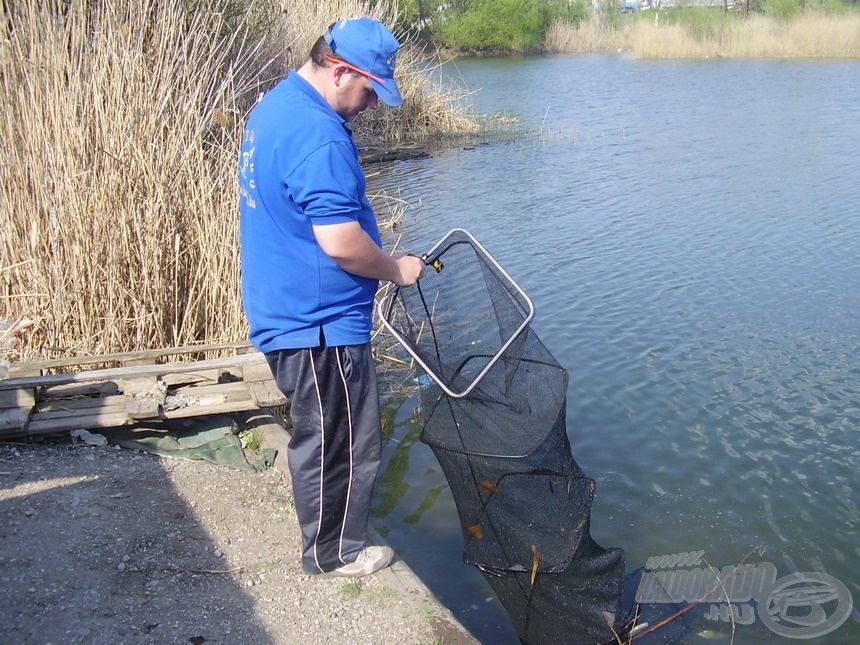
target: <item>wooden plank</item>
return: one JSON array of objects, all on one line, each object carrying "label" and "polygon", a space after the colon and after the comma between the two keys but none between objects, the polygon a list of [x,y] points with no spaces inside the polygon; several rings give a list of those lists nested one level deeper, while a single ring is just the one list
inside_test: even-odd
[{"label": "wooden plank", "polygon": [[175,419],[192,417],[202,415],[209,415],[226,414],[255,409],[258,407],[250,398],[243,401],[233,401],[221,404],[213,404],[196,408],[180,408],[173,410],[165,410],[162,415],[162,418],[169,419]]},{"label": "wooden plank", "polygon": [[126,397],[122,395],[100,398],[88,398],[41,402],[34,408],[32,420],[46,420],[77,416],[86,416],[99,413],[103,411],[124,411],[126,407]]},{"label": "wooden plank", "polygon": [[84,406],[63,409],[55,408],[43,411],[34,411],[27,422],[21,428],[22,434],[46,434],[81,428],[89,429],[129,424],[130,419],[125,408],[125,396],[116,396],[101,400],[92,399],[89,406]]},{"label": "wooden plank", "polygon": [[7,389],[15,389],[19,387],[39,387],[73,383],[130,378],[152,375],[158,376],[169,373],[193,373],[202,370],[214,368],[241,370],[243,366],[266,360],[261,353],[257,352],[199,362],[179,363],[134,367],[111,368],[61,374],[31,377],[11,378],[0,381],[0,390]]},{"label": "wooden plank", "polygon": [[273,376],[270,367],[265,359],[260,362],[242,366],[242,374],[243,380],[247,382],[264,381],[273,381]]},{"label": "wooden plank", "polygon": [[[133,419],[125,408],[113,404],[98,409],[94,408],[47,415],[33,415],[24,429],[20,419],[15,419],[11,425],[5,426],[0,423],[0,438],[55,434],[80,428],[91,429],[107,429],[145,421],[145,419]],[[256,403],[249,397],[226,401],[207,400],[205,404],[186,406],[170,410],[162,409],[148,419],[179,419],[207,415],[228,414],[257,408]],[[122,400],[124,404],[124,397],[115,397]],[[0,422],[4,418],[0,412]]]},{"label": "wooden plank", "polygon": [[[186,389],[167,397],[163,406],[165,413],[177,409],[206,407],[214,405],[228,404],[232,402],[247,402],[253,400],[247,385],[242,382],[232,382]],[[237,409],[248,409],[243,406]],[[198,414],[209,414],[201,412]]]},{"label": "wooden plank", "polygon": [[23,377],[38,376],[42,374],[41,370],[38,367],[28,363],[12,363],[9,367],[9,375],[16,378]]},{"label": "wooden plank", "polygon": [[[5,427],[2,422],[4,413],[12,410],[0,411],[0,439],[12,439],[27,436],[36,436],[56,434],[81,428],[93,430],[97,429],[108,431],[112,428],[125,426],[139,421],[131,420],[125,410],[117,411],[103,410],[92,414],[45,420],[41,419],[33,419],[26,426],[26,430],[22,429],[23,423],[16,422],[12,427]],[[235,401],[198,407],[187,407],[160,412],[158,419],[179,419],[205,415],[227,414],[259,409],[250,398],[244,401]]]},{"label": "wooden plank", "polygon": [[25,431],[20,430],[17,436],[55,434],[80,428],[89,429],[116,427],[126,425],[131,422],[125,409],[118,410],[105,410],[89,414],[50,419],[42,419],[32,418],[27,425]]},{"label": "wooden plank", "polygon": [[150,375],[141,377],[121,379],[118,384],[124,395],[149,394],[156,397],[163,398],[163,392],[165,388],[159,388],[159,379],[157,375]]},{"label": "wooden plank", "polygon": [[157,418],[161,410],[161,404],[158,400],[140,397],[126,397],[126,408],[129,418],[137,420],[152,418]]},{"label": "wooden plank", "polygon": [[274,380],[270,380],[266,381],[256,381],[247,383],[249,389],[252,397],[259,407],[279,407],[287,404],[288,400],[278,388]]},{"label": "wooden plank", "polygon": [[30,408],[9,408],[0,410],[0,433],[7,430],[19,430],[25,426],[31,413]]},{"label": "wooden plank", "polygon": [[238,353],[252,347],[247,341],[237,341],[229,343],[181,346],[177,347],[89,356],[80,356],[61,359],[53,359],[15,363],[10,365],[10,375],[14,377],[29,376],[42,373],[44,370],[107,363],[128,363],[133,361],[152,360],[174,355],[221,351],[233,349]]},{"label": "wooden plank", "polygon": [[[77,396],[106,396],[116,394],[120,388],[116,382],[112,381],[104,381],[102,382],[85,383],[79,384],[75,383],[46,387],[40,389],[39,398],[43,399],[68,397]],[[2,398],[3,393],[8,391],[0,390],[0,398]]]},{"label": "wooden plank", "polygon": [[35,403],[35,393],[33,388],[19,388],[11,390],[0,390],[0,409],[22,407],[31,408]]},{"label": "wooden plank", "polygon": [[208,384],[176,389],[171,392],[168,396],[187,397],[204,396],[235,391],[240,391],[248,394],[247,384],[241,381],[227,381],[225,382]]},{"label": "wooden plank", "polygon": [[[105,429],[153,419],[176,419],[246,411],[289,404],[276,385],[264,356],[243,342],[243,353],[234,356],[201,361],[117,367],[59,374],[14,377],[0,381],[0,438],[57,433],[77,429]],[[225,347],[225,345],[155,350],[149,355],[163,356],[186,350],[196,352]],[[134,353],[91,357],[91,363],[105,363],[118,357],[128,361]],[[70,367],[70,360],[41,363]]]},{"label": "wooden plank", "polygon": [[[26,432],[19,426],[4,428],[0,422],[0,439],[14,439],[26,436],[37,436],[62,433],[83,428],[92,430],[97,429],[108,431],[113,428],[129,425],[134,422],[128,417],[126,410],[119,412],[102,411],[94,414],[59,419],[45,420],[32,420],[27,426]],[[233,412],[240,412],[257,409],[257,405],[250,399],[243,401],[234,401],[197,408],[180,408],[168,411],[162,411],[158,418],[163,419],[182,419],[205,415],[229,414]],[[0,411],[0,420],[2,420],[2,413],[8,411]]]},{"label": "wooden plank", "polygon": [[6,428],[23,427],[29,415],[29,430],[47,430],[53,427],[58,431],[83,427],[108,427],[112,424],[124,425],[133,420],[164,418],[179,418],[217,413],[246,410],[257,406],[246,384],[242,382],[232,382],[197,388],[191,388],[182,394],[169,396],[164,402],[154,398],[119,395],[97,398],[93,397],[39,402],[30,415],[29,408],[12,408],[5,410],[0,418],[0,426]]},{"label": "wooden plank", "polygon": [[139,356],[139,357],[128,359],[121,361],[121,365],[128,367],[138,366],[145,365],[152,365],[157,364],[156,357],[151,357]]},{"label": "wooden plank", "polygon": [[196,385],[200,383],[217,383],[221,372],[220,370],[212,369],[183,373],[169,373],[160,376],[160,380],[169,388],[180,386],[187,386]]}]

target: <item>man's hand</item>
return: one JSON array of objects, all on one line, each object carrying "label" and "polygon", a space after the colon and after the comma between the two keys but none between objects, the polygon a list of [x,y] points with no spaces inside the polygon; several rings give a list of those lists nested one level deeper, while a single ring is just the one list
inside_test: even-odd
[{"label": "man's hand", "polygon": [[415,256],[408,255],[399,257],[396,261],[400,269],[400,279],[393,282],[398,286],[410,286],[423,276],[425,265],[422,259]]}]

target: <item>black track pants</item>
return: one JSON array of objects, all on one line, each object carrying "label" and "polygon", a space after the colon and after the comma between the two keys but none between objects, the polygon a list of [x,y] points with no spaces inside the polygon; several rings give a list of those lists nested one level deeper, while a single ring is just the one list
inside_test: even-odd
[{"label": "black track pants", "polygon": [[375,371],[370,344],[363,345],[275,351],[265,355],[278,386],[291,402],[290,413],[293,429],[288,451],[288,459],[297,513],[303,540],[302,566],[307,573],[315,574],[330,571],[355,559],[365,544],[372,493],[380,462],[381,442],[380,414]]}]

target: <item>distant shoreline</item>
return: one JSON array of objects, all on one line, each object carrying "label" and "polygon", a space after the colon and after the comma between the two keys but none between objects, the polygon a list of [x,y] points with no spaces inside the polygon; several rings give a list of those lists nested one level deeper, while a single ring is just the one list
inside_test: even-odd
[{"label": "distant shoreline", "polygon": [[765,58],[860,58],[860,11],[832,12],[810,11],[786,18],[757,14],[744,17],[735,12],[727,13],[715,8],[700,7],[680,10],[643,11],[634,16],[618,16],[626,20],[603,20],[597,17],[579,24],[556,24],[547,32],[546,53],[600,53],[624,51],[639,59]]}]

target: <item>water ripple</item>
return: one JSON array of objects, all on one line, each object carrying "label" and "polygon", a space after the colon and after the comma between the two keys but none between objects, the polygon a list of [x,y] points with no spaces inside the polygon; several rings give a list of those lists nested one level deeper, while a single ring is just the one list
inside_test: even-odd
[{"label": "water ripple", "polygon": [[568,428],[578,461],[600,480],[592,527],[606,542],[625,547],[632,567],[651,555],[706,549],[714,562],[731,563],[759,544],[779,544],[771,553],[779,569],[822,570],[848,582],[860,579],[857,491],[860,487],[860,184],[860,158],[853,149],[860,140],[860,122],[850,118],[860,100],[857,63],[726,61],[704,66],[684,63],[644,64],[619,58],[540,58],[541,75],[560,79],[544,92],[534,91],[535,77],[517,76],[517,66],[507,65],[497,79],[493,61],[463,62],[463,76],[475,72],[483,86],[505,89],[475,98],[488,111],[512,111],[544,133],[506,144],[437,152],[432,158],[394,165],[383,179],[415,207],[407,215],[400,232],[407,247],[422,251],[455,225],[471,230],[536,302],[538,316],[533,328],[570,373]]}]

